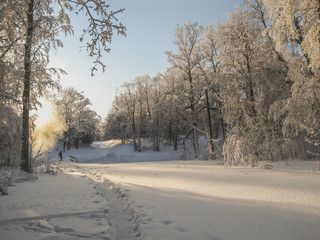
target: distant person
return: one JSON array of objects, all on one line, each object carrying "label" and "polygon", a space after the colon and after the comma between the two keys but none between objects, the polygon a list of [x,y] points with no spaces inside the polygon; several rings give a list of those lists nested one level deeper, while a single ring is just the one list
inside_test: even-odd
[{"label": "distant person", "polygon": [[59,154],[59,160],[62,161],[62,151],[60,151]]}]

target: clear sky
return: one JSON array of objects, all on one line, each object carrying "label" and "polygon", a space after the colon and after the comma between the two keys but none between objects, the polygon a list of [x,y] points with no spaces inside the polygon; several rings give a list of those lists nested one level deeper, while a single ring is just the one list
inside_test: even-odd
[{"label": "clear sky", "polygon": [[[205,27],[211,24],[215,24],[217,20],[226,21],[226,14],[234,10],[236,5],[240,4],[241,0],[114,0],[108,1],[112,9],[116,10],[120,8],[125,8],[124,12],[118,16],[120,21],[127,27],[127,37],[120,37],[115,35],[111,46],[111,53],[104,55],[103,61],[107,67],[105,72],[100,71],[93,77],[90,76],[90,69],[92,61],[88,58],[84,49],[80,51],[80,45],[75,36],[70,36],[66,39],[62,39],[64,43],[64,48],[58,50],[51,56],[51,65],[55,67],[59,67],[67,71],[69,75],[63,76],[61,83],[63,87],[71,86],[75,88],[79,91],[83,91],[85,96],[91,100],[92,104],[92,109],[104,118],[111,107],[115,94],[116,89],[120,87],[123,82],[128,82],[133,80],[140,75],[148,74],[152,77],[159,72],[163,72],[168,67],[167,58],[164,52],[168,50],[174,50],[173,42],[175,41],[174,33],[178,25],[183,25],[189,21],[196,22]],[[86,18],[71,22],[76,28],[86,23]],[[38,112],[43,115],[46,105],[43,110]]]}]

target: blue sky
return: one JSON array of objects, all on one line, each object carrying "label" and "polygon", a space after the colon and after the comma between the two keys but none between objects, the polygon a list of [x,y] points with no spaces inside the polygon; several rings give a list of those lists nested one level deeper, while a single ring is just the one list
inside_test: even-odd
[{"label": "blue sky", "polygon": [[[167,56],[163,53],[168,50],[174,50],[174,43],[175,39],[174,35],[177,25],[183,25],[189,21],[196,22],[205,27],[211,24],[215,24],[217,20],[226,21],[226,14],[234,10],[236,5],[240,4],[241,0],[126,0],[110,0],[111,9],[116,10],[120,8],[125,8],[124,12],[118,16],[120,21],[127,27],[127,37],[120,37],[115,35],[111,46],[111,53],[104,55],[103,60],[107,67],[105,72],[100,71],[93,77],[90,76],[91,61],[87,56],[85,50],[80,50],[80,44],[76,39],[77,31],[74,36],[70,36],[66,39],[62,39],[64,43],[64,48],[58,50],[51,56],[51,65],[55,67],[60,67],[67,71],[69,75],[63,76],[61,83],[63,87],[71,86],[82,92],[83,90],[85,96],[91,100],[92,104],[92,109],[104,118],[111,107],[115,94],[116,89],[120,87],[122,83],[134,80],[137,76],[147,74],[154,76],[159,72],[163,72],[169,66],[167,62]],[[86,23],[86,18],[71,22],[76,28],[80,27]],[[44,104],[44,110],[39,111],[39,115],[44,114],[46,106]]]}]

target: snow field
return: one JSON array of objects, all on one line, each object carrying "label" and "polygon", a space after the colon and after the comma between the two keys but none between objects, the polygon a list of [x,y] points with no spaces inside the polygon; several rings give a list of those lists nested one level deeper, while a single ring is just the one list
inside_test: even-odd
[{"label": "snow field", "polygon": [[[174,152],[166,147],[159,155],[150,150],[138,153],[133,151],[131,145],[122,145],[115,141],[95,142],[92,147],[69,151],[65,154],[62,166],[64,173],[55,176],[39,175],[39,181],[27,182],[9,188],[9,196],[0,196],[0,237],[6,239],[21,239],[22,233],[25,240],[34,239],[100,239],[185,240],[246,240],[250,239],[269,240],[283,240],[320,239],[320,179],[318,162],[295,161],[275,163],[262,163],[261,168],[234,167],[226,169],[220,161],[177,161],[182,152]],[[76,156],[80,163],[73,163],[67,160],[68,154]],[[58,158],[57,151],[53,151],[51,158]]]},{"label": "snow field", "polygon": [[143,239],[240,239],[317,239],[320,235],[320,183],[319,174],[310,172],[272,171],[263,169],[241,168],[227,168],[203,161],[173,161],[169,162],[136,163],[97,165],[92,164],[81,166],[106,178],[127,194],[131,206],[138,213]]},{"label": "snow field", "polygon": [[2,240],[13,239],[22,239],[26,240],[37,239],[103,239],[107,240],[122,239],[136,239],[139,235],[133,227],[132,222],[128,220],[131,216],[127,211],[123,211],[123,208],[115,196],[111,191],[107,191],[101,184],[89,179],[82,174],[74,169],[70,169],[56,176],[44,175],[40,175],[36,182],[25,182],[9,188],[10,194],[0,199],[0,235]]}]

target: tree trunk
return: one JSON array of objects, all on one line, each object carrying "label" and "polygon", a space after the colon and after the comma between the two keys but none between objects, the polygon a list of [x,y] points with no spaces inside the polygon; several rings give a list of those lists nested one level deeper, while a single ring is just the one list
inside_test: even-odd
[{"label": "tree trunk", "polygon": [[79,147],[79,138],[80,137],[76,136],[75,143],[75,148],[78,149]]},{"label": "tree trunk", "polygon": [[178,149],[178,137],[176,131],[174,131],[173,134],[173,141],[174,151],[177,151]]},{"label": "tree trunk", "polygon": [[213,139],[213,135],[212,122],[211,118],[210,109],[208,93],[208,89],[205,90],[206,100],[206,104],[208,119],[209,135],[209,147],[210,157],[213,161],[215,159],[215,155]]},{"label": "tree trunk", "polygon": [[67,132],[64,132],[63,146],[63,152],[65,152],[66,148],[67,134]]},{"label": "tree trunk", "polygon": [[30,89],[31,67],[31,51],[32,47],[33,29],[34,20],[33,18],[34,4],[34,0],[30,0],[28,4],[27,19],[27,27],[26,38],[24,58],[24,83],[23,81],[24,86],[22,102],[23,102],[22,125],[22,139],[21,162],[21,169],[25,171],[30,173],[32,169],[31,166],[29,152],[29,121],[30,99]]},{"label": "tree trunk", "polygon": [[175,126],[172,125],[174,125],[173,122],[170,122],[169,129],[169,136],[170,144],[173,143],[174,151],[177,151],[178,145],[178,140],[177,131],[175,130]]},{"label": "tree trunk", "polygon": [[142,95],[140,92],[140,99],[139,104],[140,102],[139,106],[140,104],[140,135],[139,133],[140,137],[141,138],[144,134],[145,130],[144,129],[144,121],[143,117],[142,102]]},{"label": "tree trunk", "polygon": [[224,141],[226,137],[226,123],[225,125],[224,120],[222,112],[222,108],[220,106],[219,114],[220,112],[220,118],[219,116],[220,120],[220,123],[222,131],[222,140],[224,143]]},{"label": "tree trunk", "polygon": [[198,159],[200,155],[199,152],[198,134],[198,132],[196,128],[197,128],[197,124],[195,123],[193,126],[193,132],[192,130],[193,136],[193,144],[195,155],[195,159]]},{"label": "tree trunk", "polygon": [[246,61],[248,76],[248,83],[247,87],[249,91],[249,98],[248,96],[251,105],[251,109],[252,113],[251,112],[251,117],[255,118],[257,114],[255,104],[254,88],[253,84],[253,80],[251,72],[251,68],[250,61],[248,56],[246,56]]},{"label": "tree trunk", "polygon": [[132,123],[133,139],[134,147],[134,151],[137,151],[138,149],[137,141],[136,136],[136,131],[135,118],[134,111],[132,114]]},{"label": "tree trunk", "polygon": [[72,138],[71,133],[71,116],[68,120],[68,123],[67,136],[66,140],[67,144],[67,150],[70,150],[71,148],[71,136]]},{"label": "tree trunk", "polygon": [[156,126],[154,138],[154,151],[160,151],[160,138],[159,129],[160,119],[158,115],[158,114],[157,112]]},{"label": "tree trunk", "polygon": [[67,149],[70,150],[71,148],[71,140],[70,131],[68,131],[67,145]]},{"label": "tree trunk", "polygon": [[191,113],[193,124],[192,122],[193,131],[192,129],[193,137],[193,145],[195,153],[195,158],[198,159],[199,157],[199,151],[198,138],[197,127],[197,123],[195,111],[194,94],[193,84],[193,80],[192,75],[190,70],[188,74],[188,75],[190,87],[190,91],[191,95],[190,102]]},{"label": "tree trunk", "polygon": [[[320,21],[320,0],[317,0],[317,1],[318,9],[317,7],[318,18]],[[320,50],[320,30],[319,28],[318,34],[319,48],[319,52]]]}]

